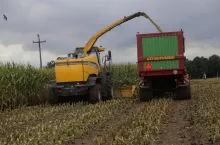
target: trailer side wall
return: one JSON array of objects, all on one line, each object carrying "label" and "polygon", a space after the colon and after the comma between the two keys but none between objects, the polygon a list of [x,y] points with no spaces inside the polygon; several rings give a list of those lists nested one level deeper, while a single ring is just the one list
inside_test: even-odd
[{"label": "trailer side wall", "polygon": [[[181,31],[177,32],[156,33],[150,34],[138,34],[137,37],[138,59],[139,74],[140,73],[147,75],[156,75],[167,74],[173,75],[173,70],[179,70],[178,72],[179,74],[183,73],[184,65],[184,40],[183,33],[184,32]],[[149,69],[147,65],[151,65],[151,68]]]}]

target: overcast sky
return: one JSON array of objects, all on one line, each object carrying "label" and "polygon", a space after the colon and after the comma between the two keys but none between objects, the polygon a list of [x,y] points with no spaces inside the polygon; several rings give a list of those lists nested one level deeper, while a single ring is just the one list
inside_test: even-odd
[{"label": "overcast sky", "polygon": [[[220,0],[144,0],[0,0],[0,12],[2,19],[0,19],[0,61],[5,61],[28,62],[39,67],[39,58],[38,45],[31,42],[36,41],[38,32],[43,40],[48,41],[42,44],[42,52],[43,66],[50,60],[54,60],[59,56],[64,56],[73,51],[76,46],[84,46],[91,36],[101,29],[123,17],[139,11],[145,12],[160,26],[163,31],[178,31],[183,28],[186,40],[186,58],[193,59],[196,55],[208,57],[214,53],[220,56],[220,8]],[[98,39],[95,45],[99,46],[101,45],[112,52],[114,62],[123,62],[128,61],[133,62],[137,62],[136,37],[136,32],[145,33],[157,32],[156,28],[146,19],[142,17],[138,17],[127,22],[113,29]],[[2,14],[8,15],[8,22],[4,21]]]}]

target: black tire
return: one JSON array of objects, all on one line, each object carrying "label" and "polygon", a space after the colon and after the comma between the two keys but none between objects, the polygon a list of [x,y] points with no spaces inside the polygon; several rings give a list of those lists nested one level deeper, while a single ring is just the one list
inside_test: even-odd
[{"label": "black tire", "polygon": [[152,100],[154,98],[154,94],[153,90],[148,90],[143,88],[139,88],[139,97],[140,101],[145,102]]},{"label": "black tire", "polygon": [[173,99],[178,100],[187,100],[191,99],[191,89],[190,84],[187,84],[189,85],[184,88],[178,88],[176,91],[176,97]]},{"label": "black tire", "polygon": [[164,95],[165,93],[166,92],[159,91],[155,91],[155,96],[160,97]]},{"label": "black tire", "polygon": [[106,94],[107,94],[104,98],[104,100],[111,100],[114,96],[114,94],[113,82],[112,78],[109,76],[107,76],[105,85],[106,89]]},{"label": "black tire", "polygon": [[49,103],[51,104],[55,104],[59,103],[59,98],[56,94],[54,89],[52,88],[50,88],[49,91]]},{"label": "black tire", "polygon": [[106,94],[107,96],[106,83],[106,76],[102,73],[100,73],[99,76],[101,79],[101,94],[104,101]]},{"label": "black tire", "polygon": [[50,80],[48,84],[49,94],[49,103],[51,104],[55,104],[59,103],[59,98],[56,94],[55,88],[56,86],[56,81],[55,80],[51,80],[51,82]]},{"label": "black tire", "polygon": [[90,88],[89,93],[89,99],[92,104],[98,103],[102,101],[101,90],[100,84],[96,84]]}]

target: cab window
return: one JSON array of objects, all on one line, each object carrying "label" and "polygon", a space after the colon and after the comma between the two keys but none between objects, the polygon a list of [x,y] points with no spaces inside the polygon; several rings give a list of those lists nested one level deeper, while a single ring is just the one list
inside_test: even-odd
[{"label": "cab window", "polygon": [[99,65],[101,65],[100,54],[97,49],[95,49],[96,51],[98,61]]},{"label": "cab window", "polygon": [[76,48],[75,50],[75,54],[78,55],[83,52],[83,49],[85,48]]}]

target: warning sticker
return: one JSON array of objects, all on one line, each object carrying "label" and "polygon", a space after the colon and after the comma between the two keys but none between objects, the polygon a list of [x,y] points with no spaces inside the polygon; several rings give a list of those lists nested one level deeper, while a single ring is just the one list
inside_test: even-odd
[{"label": "warning sticker", "polygon": [[148,61],[157,60],[166,60],[175,59],[175,56],[161,56],[157,57],[148,57],[147,59]]}]

